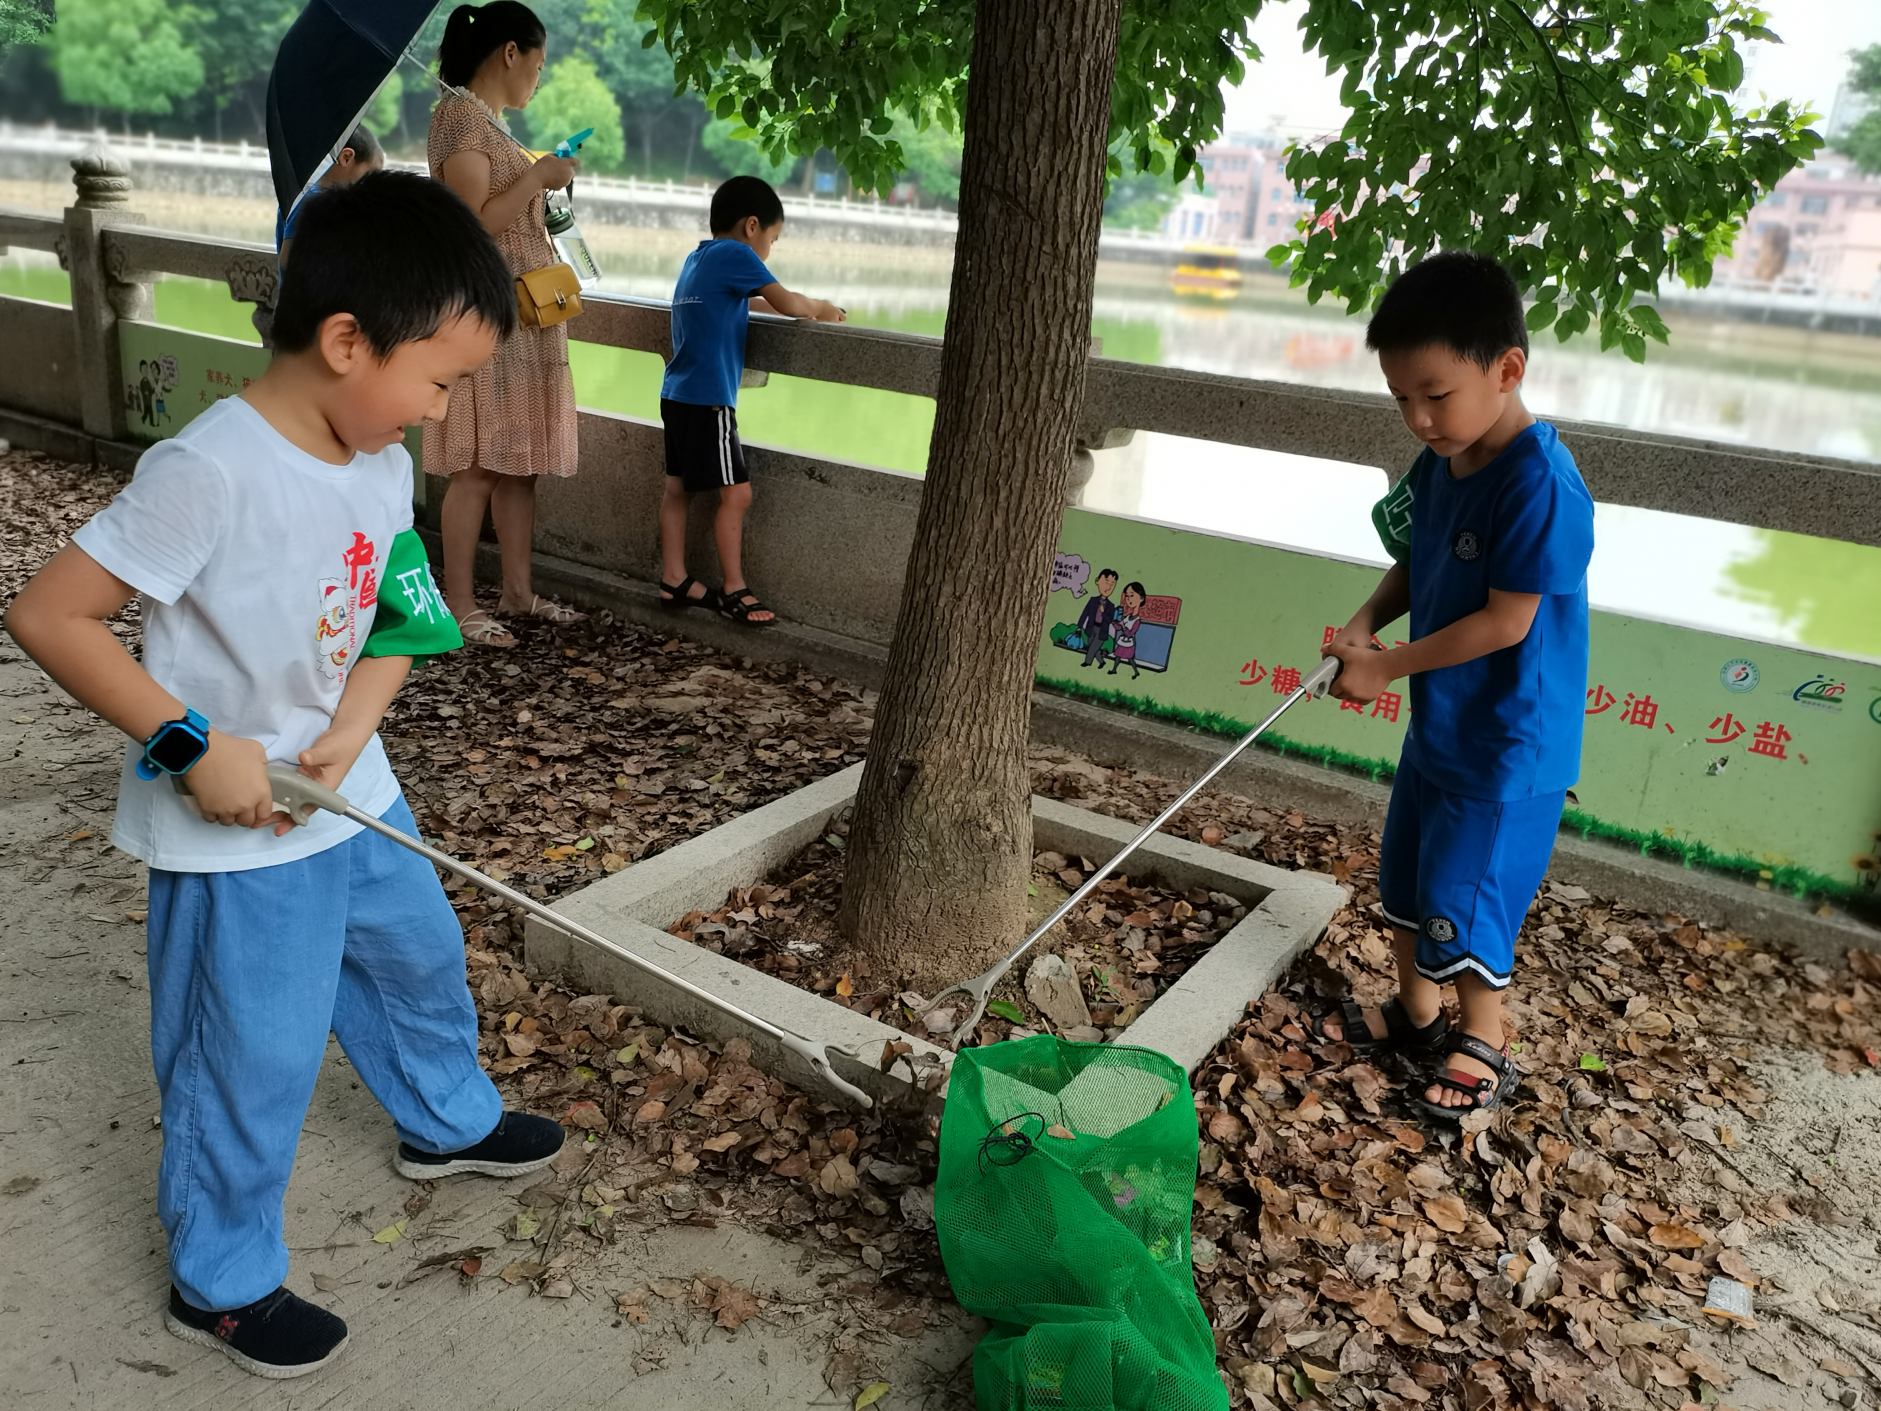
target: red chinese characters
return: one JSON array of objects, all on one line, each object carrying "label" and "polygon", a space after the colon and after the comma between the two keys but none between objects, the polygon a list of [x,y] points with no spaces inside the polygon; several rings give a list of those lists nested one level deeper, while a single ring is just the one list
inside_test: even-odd
[{"label": "red chinese characters", "polygon": [[1243,665],[1241,669],[1242,674],[1239,684],[1246,686],[1250,686],[1258,684],[1268,676],[1268,670],[1259,663],[1257,658]]},{"label": "red chinese characters", "polygon": [[1398,722],[1402,703],[1402,695],[1394,692],[1381,692],[1374,703],[1371,714],[1373,718],[1382,718],[1393,723]]},{"label": "red chinese characters", "polygon": [[1756,737],[1747,748],[1749,753],[1780,759],[1787,758],[1786,745],[1794,739],[1784,726],[1766,721],[1757,727]]},{"label": "red chinese characters", "polygon": [[1301,676],[1298,670],[1290,667],[1275,667],[1272,674],[1272,689],[1275,694],[1289,695],[1301,685]]},{"label": "red chinese characters", "polygon": [[1707,736],[1707,742],[1715,744],[1731,744],[1746,733],[1746,728],[1742,723],[1735,720],[1733,713],[1727,712],[1722,716],[1717,718],[1710,724],[1711,735]]},{"label": "red chinese characters", "polygon": [[1658,705],[1649,694],[1636,697],[1630,691],[1626,698],[1621,719],[1627,723],[1650,729],[1657,723]]},{"label": "red chinese characters", "polygon": [[1587,705],[1584,714],[1589,715],[1596,715],[1604,712],[1616,704],[1617,698],[1602,685],[1597,684],[1586,692]]}]

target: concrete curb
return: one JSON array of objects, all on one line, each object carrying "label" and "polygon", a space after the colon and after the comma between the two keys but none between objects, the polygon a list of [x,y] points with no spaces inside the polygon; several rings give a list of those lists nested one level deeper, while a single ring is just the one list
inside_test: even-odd
[{"label": "concrete curb", "polygon": [[[688,911],[717,909],[732,888],[758,883],[815,839],[853,801],[863,765],[855,765],[566,897],[555,908],[689,981],[780,1027],[829,1046],[839,1072],[879,1101],[927,1103],[908,1076],[951,1064],[952,1053],[666,933],[663,928]],[[1172,885],[1221,891],[1241,898],[1251,911],[1129,1028],[1127,1042],[1161,1051],[1192,1071],[1296,956],[1319,937],[1346,894],[1321,874],[1291,872],[1172,837],[1146,841],[1138,855],[1151,871]],[[524,929],[529,966],[635,1003],[654,1020],[718,1039],[745,1037],[761,1063],[786,1067],[801,1086],[817,1087],[799,1060],[767,1034],[532,917]],[[1043,798],[1033,799],[1036,848],[1108,857],[1135,833],[1134,826]],[[915,1062],[880,1071],[880,1056],[890,1042],[910,1042]]]}]

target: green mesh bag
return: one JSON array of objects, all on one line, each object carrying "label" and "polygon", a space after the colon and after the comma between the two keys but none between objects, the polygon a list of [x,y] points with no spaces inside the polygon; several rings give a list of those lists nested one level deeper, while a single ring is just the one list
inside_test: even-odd
[{"label": "green mesh bag", "polygon": [[1124,1046],[1076,1044],[1044,1036],[963,1050],[953,1068],[941,1134],[935,1215],[941,1251],[958,1303],[994,1323],[975,1351],[975,1391],[980,1411],[1051,1407],[1074,1411],[1224,1411],[1229,1400],[1216,1369],[1213,1336],[1193,1285],[1189,1224],[1199,1156],[1196,1120],[1185,1072],[1160,1052]]}]

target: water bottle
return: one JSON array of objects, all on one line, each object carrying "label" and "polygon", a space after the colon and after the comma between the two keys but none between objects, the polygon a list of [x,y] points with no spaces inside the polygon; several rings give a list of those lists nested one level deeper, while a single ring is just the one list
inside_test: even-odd
[{"label": "water bottle", "polygon": [[545,222],[548,234],[559,260],[572,268],[581,287],[585,289],[600,283],[601,271],[575,221],[571,199],[567,191],[548,192]]}]

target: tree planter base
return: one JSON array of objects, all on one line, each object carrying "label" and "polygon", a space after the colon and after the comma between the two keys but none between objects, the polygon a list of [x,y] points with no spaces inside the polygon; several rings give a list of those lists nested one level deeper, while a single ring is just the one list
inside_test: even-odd
[{"label": "tree planter base", "polygon": [[[688,911],[716,909],[732,889],[755,884],[810,844],[853,800],[863,766],[856,765],[563,898],[556,909],[693,983],[787,1030],[831,1046],[839,1072],[878,1098],[896,1101],[910,1097],[910,1069],[904,1062],[885,1074],[878,1065],[888,1042],[912,1042],[916,1056],[950,1063],[952,1054],[785,982],[666,933],[663,928]],[[1321,874],[1287,871],[1174,837],[1157,837],[1141,846],[1129,867],[1184,889],[1197,886],[1235,896],[1250,908],[1247,914],[1131,1025],[1123,1042],[1159,1050],[1192,1071],[1255,999],[1320,935],[1345,897],[1339,885]],[[765,1035],[588,945],[531,918],[525,929],[526,957],[532,968],[639,1006],[649,1019],[715,1040],[743,1037],[752,1043],[756,1061],[805,1085],[814,1082],[797,1060]],[[1136,826],[1045,798],[1033,798],[1034,848],[1099,859],[1110,856],[1136,832]]]}]

